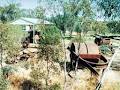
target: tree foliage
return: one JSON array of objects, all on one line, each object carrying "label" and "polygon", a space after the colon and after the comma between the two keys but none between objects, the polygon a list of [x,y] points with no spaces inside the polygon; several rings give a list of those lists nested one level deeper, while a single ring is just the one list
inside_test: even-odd
[{"label": "tree foliage", "polygon": [[92,28],[95,32],[97,34],[104,34],[109,31],[108,30],[107,23],[106,22],[94,21],[92,24]]},{"label": "tree foliage", "polygon": [[104,16],[108,18],[113,18],[114,20],[115,17],[119,17],[120,8],[119,10],[120,5],[120,1],[118,0],[102,0],[98,1],[100,0],[94,0],[96,1],[98,5],[101,10],[104,10]]},{"label": "tree foliage", "polygon": [[9,21],[14,20],[19,17],[20,13],[20,10],[17,4],[9,4],[8,6],[0,7],[0,19],[2,23],[4,23]]},{"label": "tree foliage", "polygon": [[[90,0],[80,0],[82,1],[76,0],[71,0],[67,1],[63,1],[61,6],[62,8],[63,6],[62,13],[63,14],[59,14],[51,18],[53,22],[58,28],[64,32],[67,30],[71,32],[72,33],[73,31],[77,31],[79,30],[75,30],[73,29],[78,29],[80,25],[81,26],[82,26],[79,32],[82,31],[86,30],[85,29],[84,25],[85,26],[87,26],[88,22],[87,24],[86,21],[92,19],[93,13],[92,14],[91,4]],[[82,29],[84,30],[81,30]]]},{"label": "tree foliage", "polygon": [[111,33],[120,33],[120,22],[118,21],[112,21],[107,23],[108,28]]},{"label": "tree foliage", "polygon": [[45,12],[43,8],[39,6],[37,7],[36,7],[34,11],[35,11],[35,16],[38,18],[43,19],[44,18],[44,14]]},{"label": "tree foliage", "polygon": [[62,49],[61,44],[61,35],[59,30],[54,26],[45,26],[43,30],[41,32],[40,49],[40,55],[39,53],[40,57],[40,58],[44,58],[46,61],[49,60],[55,61],[58,62],[60,58],[60,53],[62,52],[61,47]]},{"label": "tree foliage", "polygon": [[21,9],[20,12],[21,10],[20,16],[23,17],[27,17],[31,18],[35,17],[35,11],[31,9]]},{"label": "tree foliage", "polygon": [[44,17],[43,13],[44,15],[44,9],[41,7],[39,6],[34,9],[21,9],[20,12],[20,16],[23,17],[35,18],[39,18],[43,19]]},{"label": "tree foliage", "polygon": [[56,27],[64,33],[65,33],[65,27],[66,19],[65,15],[57,15],[56,17],[52,17],[51,20],[54,24],[55,22]]},{"label": "tree foliage", "polygon": [[0,90],[6,90],[7,89],[8,81],[4,78],[3,71],[4,70],[0,69]]},{"label": "tree foliage", "polygon": [[61,36],[60,37],[60,33],[59,29],[58,29],[54,26],[46,26],[45,25],[44,30],[41,31],[41,34],[42,38],[40,42],[41,44],[48,45],[59,45]]},{"label": "tree foliage", "polygon": [[23,36],[24,35],[22,31],[20,30],[21,28],[17,26],[12,26],[8,24],[0,24],[0,32],[1,38],[0,39],[0,43],[2,46],[0,49],[4,50],[3,51],[4,54],[5,52],[5,56],[7,53],[7,58],[10,57],[11,58],[16,56],[19,51],[21,47],[21,39]]}]

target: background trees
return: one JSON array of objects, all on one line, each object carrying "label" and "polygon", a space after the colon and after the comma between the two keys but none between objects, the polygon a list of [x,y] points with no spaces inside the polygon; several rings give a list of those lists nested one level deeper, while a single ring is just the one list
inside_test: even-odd
[{"label": "background trees", "polygon": [[[82,30],[82,32],[86,31],[85,32],[89,30],[89,28],[88,30],[89,27],[90,29],[89,25],[86,24],[88,24],[89,20],[91,20],[93,15],[92,10],[90,4],[91,6],[91,4],[90,0],[80,0],[82,1],[74,0],[70,0],[68,1],[64,1],[58,2],[62,8],[61,11],[62,12],[56,15],[53,15],[53,17],[51,19],[53,23],[55,23],[56,26],[62,31],[63,31],[64,34],[66,30],[71,32],[70,35],[71,35],[73,31],[81,32]],[[85,27],[88,26],[88,29]],[[79,30],[74,30],[77,29]]]},{"label": "background trees", "polygon": [[14,20],[19,17],[20,17],[20,10],[18,6],[18,4],[9,4],[9,5],[4,7],[0,7],[0,19],[2,23],[8,22],[12,20]]},{"label": "background trees", "polygon": [[120,32],[120,22],[118,21],[111,21],[107,23],[107,26],[110,32],[110,33],[119,34]]},{"label": "background trees", "polygon": [[92,30],[95,31],[95,34],[104,34],[109,32],[107,25],[107,23],[105,22],[97,21],[93,21],[92,25],[93,23],[92,28]]},{"label": "background trees", "polygon": [[104,0],[98,1],[100,0],[95,0],[101,11],[103,10],[104,13],[102,14],[107,18],[112,19],[116,19],[114,18],[119,17],[119,13],[120,9],[119,10],[120,5],[120,1],[118,0],[113,0],[115,1],[111,0]]}]

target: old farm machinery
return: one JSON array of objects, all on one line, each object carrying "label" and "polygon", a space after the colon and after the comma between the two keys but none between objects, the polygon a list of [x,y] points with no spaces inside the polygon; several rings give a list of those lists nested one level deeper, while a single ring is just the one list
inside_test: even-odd
[{"label": "old farm machinery", "polygon": [[[89,67],[102,67],[100,68],[107,66],[107,65],[109,61],[101,54],[98,46],[103,45],[101,44],[112,45],[111,41],[109,40],[111,39],[115,39],[115,37],[120,37],[120,36],[109,36],[95,35],[91,35],[95,37],[94,42],[95,43],[78,43],[80,44],[76,46],[74,43],[70,44],[72,45],[68,47],[68,49],[70,52],[71,67],[73,67],[77,64],[75,63],[78,63],[78,67],[86,67],[90,69],[91,70]],[[76,51],[78,47],[78,52],[76,55]],[[112,46],[109,48],[113,49]],[[113,51],[112,49],[111,51]]]},{"label": "old farm machinery", "polygon": [[102,35],[96,34],[97,35],[93,35],[91,36],[95,37],[94,43],[95,42],[98,46],[104,44],[110,45],[111,43],[112,45],[111,40],[111,39],[118,40],[120,40],[120,36],[115,35],[117,36],[113,35],[108,36]]},{"label": "old farm machinery", "polygon": [[97,45],[93,43],[80,43],[79,52],[78,50],[79,54],[76,54],[76,47],[77,47],[73,42],[70,47],[67,48],[70,52],[71,68],[74,69],[77,67],[78,68],[82,68],[87,67],[93,74],[98,75],[97,71],[92,67],[95,67],[104,68],[108,65],[108,61],[104,56],[100,54],[99,49]]},{"label": "old farm machinery", "polygon": [[119,38],[120,36],[103,36],[97,35],[99,36],[95,36],[95,40],[93,41],[96,43],[78,43],[80,44],[71,43],[71,45],[67,48],[70,52],[70,59],[71,68],[75,70],[80,68],[87,68],[95,75],[99,75],[96,69],[96,68],[100,68],[98,69],[102,70],[102,74],[100,75],[101,77],[99,81],[98,82],[97,87],[96,85],[96,90],[99,90],[102,84],[105,77],[105,74],[110,67],[111,64],[116,54],[115,52],[111,60],[106,59],[105,56],[100,53],[99,46],[104,44],[110,46],[111,51],[113,51],[113,47],[111,41],[111,39],[120,40]]},{"label": "old farm machinery", "polygon": [[91,36],[95,37],[94,41],[98,46],[103,45],[108,45],[110,50],[111,50],[112,53],[114,53],[114,51],[113,46],[111,41],[112,39],[116,40],[120,40],[120,36],[114,35],[107,36],[103,35],[101,35],[95,34],[97,35],[93,35]]}]

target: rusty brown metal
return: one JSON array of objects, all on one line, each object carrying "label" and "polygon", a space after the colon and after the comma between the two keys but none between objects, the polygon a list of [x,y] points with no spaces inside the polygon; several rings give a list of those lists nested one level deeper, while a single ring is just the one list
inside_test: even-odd
[{"label": "rusty brown metal", "polygon": [[[94,43],[80,43],[79,55],[82,59],[86,60],[89,64],[97,66],[103,66],[108,64],[108,61],[104,56],[100,54],[99,47]],[[108,42],[109,42],[109,41],[108,40]],[[102,63],[101,64],[101,62],[102,62]]]},{"label": "rusty brown metal", "polygon": [[97,45],[94,43],[80,43],[79,53],[82,54],[96,54],[94,55],[98,54],[97,55],[100,53],[98,45]]},{"label": "rusty brown metal", "polygon": [[110,45],[111,41],[111,39],[109,38],[103,38],[102,40],[102,44],[109,45]]}]

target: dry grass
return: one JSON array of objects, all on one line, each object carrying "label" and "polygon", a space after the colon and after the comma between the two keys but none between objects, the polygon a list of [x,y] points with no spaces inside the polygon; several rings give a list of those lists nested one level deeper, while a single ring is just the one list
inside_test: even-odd
[{"label": "dry grass", "polygon": [[9,89],[7,90],[20,90],[20,86],[21,84],[24,80],[24,78],[19,76],[20,75],[14,74],[12,76],[11,74],[8,78],[8,79],[10,82]]},{"label": "dry grass", "polygon": [[[95,87],[97,83],[98,79],[97,78],[99,77],[93,76],[91,78],[91,74],[88,70],[84,69],[86,70],[78,70],[75,74],[75,71],[70,72],[70,73],[73,77],[74,78],[70,78],[67,74],[66,90],[95,90]],[[21,74],[19,71],[19,73],[11,75],[12,76],[8,76],[10,77],[8,78],[11,83],[10,87],[9,85],[9,90],[22,90],[20,89],[21,87],[21,83],[23,83],[23,82],[27,77],[28,75],[29,77],[29,70],[28,72],[23,70],[23,72],[21,68],[20,72],[21,71]],[[49,80],[48,78],[48,83],[50,86],[57,83],[61,83],[60,84],[62,88],[61,90],[63,90],[64,82],[64,72],[62,71],[60,71],[60,74],[55,73],[51,68],[52,71],[50,71]],[[120,82],[109,82],[109,79],[107,79],[107,81],[106,79],[102,88],[101,86],[101,90],[120,90],[119,88],[120,86]],[[44,67],[44,64],[42,64],[41,67],[43,66]],[[111,73],[112,76],[115,75]],[[114,77],[111,77],[111,81],[112,79]],[[41,68],[42,71],[44,68]]]},{"label": "dry grass", "polygon": [[17,67],[18,71],[13,73],[14,74],[9,75],[8,78],[7,78],[10,83],[8,90],[21,90],[21,84],[22,84],[24,80],[29,80],[30,79],[29,75],[31,71],[31,70],[28,69],[27,71],[26,69],[19,67]]},{"label": "dry grass", "polygon": [[105,82],[102,88],[100,89],[103,90],[120,90],[120,82],[114,82],[108,83],[110,82]]}]

